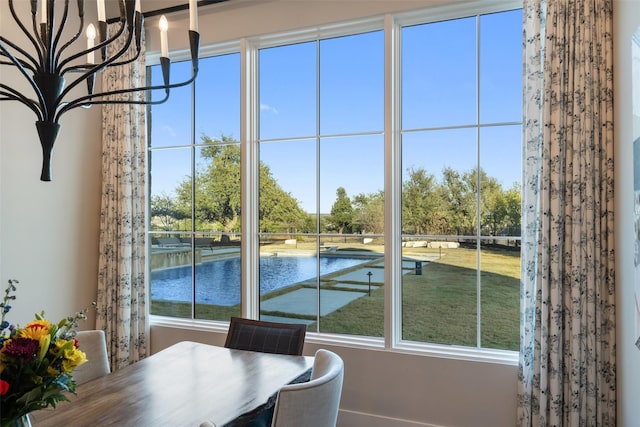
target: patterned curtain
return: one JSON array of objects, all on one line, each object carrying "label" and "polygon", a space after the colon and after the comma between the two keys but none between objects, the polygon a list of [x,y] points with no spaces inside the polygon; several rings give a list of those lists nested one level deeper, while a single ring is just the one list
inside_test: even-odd
[{"label": "patterned curtain", "polygon": [[524,135],[523,236],[518,423],[522,426],[616,426],[614,237],[613,93],[612,0],[524,0]]},{"label": "patterned curtain", "polygon": [[[145,173],[146,140],[145,123],[145,107],[137,105],[107,104],[103,106],[102,199],[100,227],[97,328],[105,330],[112,370],[116,370],[146,357],[148,328],[146,320],[145,287],[145,214],[146,196]],[[145,82],[144,41],[140,58],[130,64],[106,69],[103,73],[102,90],[109,91],[123,88],[143,86]],[[122,37],[114,46],[109,46],[110,52],[120,49],[123,43]],[[144,95],[137,92],[136,100],[144,100]],[[112,24],[111,32],[116,31]]]}]

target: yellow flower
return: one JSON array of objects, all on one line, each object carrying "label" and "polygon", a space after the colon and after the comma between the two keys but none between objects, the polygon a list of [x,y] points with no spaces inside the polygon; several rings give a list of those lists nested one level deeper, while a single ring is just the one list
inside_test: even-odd
[{"label": "yellow flower", "polygon": [[70,340],[58,339],[57,339],[55,343],[55,348],[52,349],[52,353],[55,357],[59,357],[62,356],[65,350],[71,347],[74,347],[74,342]]},{"label": "yellow flower", "polygon": [[18,337],[34,339],[40,341],[40,338],[46,335],[50,334],[51,325],[49,321],[44,319],[42,320],[38,320],[28,323],[25,328],[19,330],[17,334]]},{"label": "yellow flower", "polygon": [[51,375],[56,376],[61,373],[60,372],[60,371],[50,366],[48,366],[47,369],[47,373]]},{"label": "yellow flower", "polygon": [[86,354],[73,346],[70,348],[64,350],[64,356],[65,360],[62,361],[62,370],[66,373],[70,373],[75,367],[79,366],[87,361]]}]

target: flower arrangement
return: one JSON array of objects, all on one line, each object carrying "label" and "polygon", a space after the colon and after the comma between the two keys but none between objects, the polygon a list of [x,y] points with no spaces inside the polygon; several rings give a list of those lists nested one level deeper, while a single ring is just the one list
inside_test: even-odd
[{"label": "flower arrangement", "polygon": [[4,319],[11,308],[11,302],[17,298],[12,293],[16,291],[17,280],[9,280],[0,309],[2,313],[0,324],[0,393],[1,405],[0,410],[2,427],[8,426],[30,412],[51,406],[55,408],[58,402],[69,400],[65,392],[75,393],[76,385],[71,374],[74,369],[87,361],[85,353],[79,349],[75,330],[80,320],[85,320],[88,309],[76,313],[74,317],[68,317],[55,324],[50,322],[45,318],[44,311],[35,315],[35,320],[22,327],[17,327]]}]

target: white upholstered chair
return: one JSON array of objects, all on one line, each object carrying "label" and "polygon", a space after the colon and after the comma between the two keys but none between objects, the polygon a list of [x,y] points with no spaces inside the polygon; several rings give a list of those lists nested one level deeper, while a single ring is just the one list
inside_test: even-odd
[{"label": "white upholstered chair", "polygon": [[337,354],[327,350],[321,349],[316,352],[310,381],[283,386],[277,395],[272,423],[272,427],[332,427],[336,425],[343,382],[344,372],[344,362]]},{"label": "white upholstered chair", "polygon": [[90,330],[88,331],[79,331],[76,337],[79,343],[79,349],[86,353],[88,361],[77,368],[73,371],[72,375],[77,385],[85,383],[93,379],[106,375],[110,373],[110,366],[107,353],[106,340],[104,330]]}]

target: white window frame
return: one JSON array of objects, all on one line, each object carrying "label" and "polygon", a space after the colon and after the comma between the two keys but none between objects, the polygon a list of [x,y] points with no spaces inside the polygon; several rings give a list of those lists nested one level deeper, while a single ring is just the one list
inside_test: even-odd
[{"label": "white window frame", "polygon": [[[259,287],[250,285],[259,283],[258,170],[259,159],[258,140],[258,49],[380,30],[384,31],[385,104],[384,108],[385,220],[385,282],[392,285],[385,287],[385,311],[384,338],[320,333],[307,333],[307,342],[373,349],[462,360],[514,365],[518,364],[518,352],[506,350],[402,341],[401,284],[402,255],[401,238],[401,209],[402,181],[400,136],[401,76],[400,70],[401,30],[403,26],[429,23],[522,8],[522,0],[483,0],[459,4],[447,5],[347,22],[316,26],[299,30],[242,39],[200,48],[200,58],[240,52],[241,91],[240,116],[241,129],[240,133],[242,181],[241,294],[242,317],[259,318]],[[194,319],[186,319],[150,315],[152,325],[207,331],[226,332],[227,323]],[[171,52],[172,61],[190,60],[190,50]],[[159,52],[150,52],[146,54],[147,65],[159,64]]]}]

